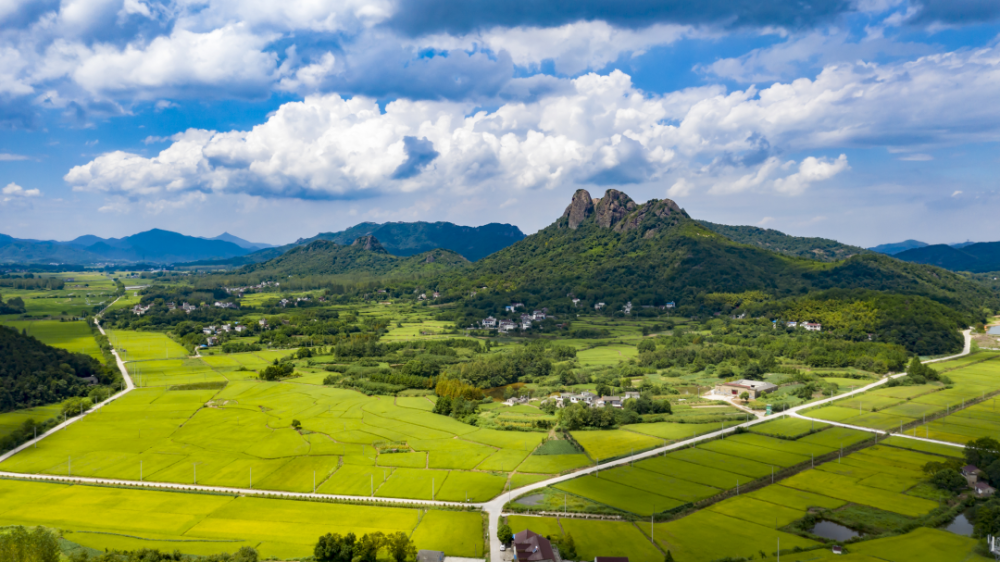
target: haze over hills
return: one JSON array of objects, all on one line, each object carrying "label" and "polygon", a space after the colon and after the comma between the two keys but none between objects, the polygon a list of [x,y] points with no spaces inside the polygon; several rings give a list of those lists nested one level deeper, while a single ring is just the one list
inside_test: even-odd
[{"label": "haze over hills", "polygon": [[977,273],[1000,271],[1000,242],[987,242],[963,245],[959,248],[942,244],[925,246],[904,251],[895,255],[896,259],[917,263],[933,265],[954,271],[965,271]]},{"label": "haze over hills", "polygon": [[888,255],[894,255],[907,250],[926,246],[929,244],[916,240],[909,239],[902,242],[882,244],[867,249],[872,251]]}]

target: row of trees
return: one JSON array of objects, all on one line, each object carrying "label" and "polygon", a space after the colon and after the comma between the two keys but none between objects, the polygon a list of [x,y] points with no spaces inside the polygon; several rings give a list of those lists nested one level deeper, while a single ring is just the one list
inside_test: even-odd
[{"label": "row of trees", "polygon": [[394,562],[403,562],[410,559],[415,559],[417,552],[416,547],[408,535],[402,532],[387,534],[377,532],[364,535],[359,538],[352,532],[345,535],[335,534],[327,534],[319,538],[314,550],[314,557],[317,562],[376,562],[379,552],[384,550]]}]

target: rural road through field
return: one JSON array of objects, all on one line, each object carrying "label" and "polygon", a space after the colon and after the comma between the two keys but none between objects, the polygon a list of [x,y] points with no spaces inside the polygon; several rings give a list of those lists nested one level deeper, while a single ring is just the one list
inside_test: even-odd
[{"label": "rural road through field", "polygon": [[[141,482],[98,478],[0,472],[0,477],[27,480],[55,481],[154,489],[194,490],[239,495],[248,495],[297,499],[320,499],[362,501],[370,498],[351,496],[286,492],[282,491],[190,485],[164,482]],[[738,427],[749,427],[775,418],[755,418],[745,423],[698,436],[592,467],[532,484],[516,489],[519,495],[588,474],[596,474],[599,478],[599,471],[653,457],[703,441],[714,439],[733,432]],[[464,506],[480,508],[488,513],[491,561],[496,562],[503,559],[497,532],[504,505],[513,497],[513,491],[508,491],[486,503],[470,503],[433,501],[383,497],[370,499],[376,502],[400,505],[429,506]],[[84,414],[71,419],[0,457],[0,462],[84,417],[95,414],[101,408],[135,388],[125,366],[117,351],[112,350],[126,384],[125,390],[100,403]],[[885,383],[892,378],[905,376],[901,373],[887,377],[868,385],[843,394],[791,408],[782,413],[800,417],[797,411],[822,405],[868,391]],[[928,363],[950,360],[969,354],[971,350],[971,331],[967,330],[963,332],[965,340],[963,351],[956,355],[924,361]],[[856,428],[860,430],[873,431],[868,428]],[[98,324],[100,330],[103,335],[104,329]]]}]

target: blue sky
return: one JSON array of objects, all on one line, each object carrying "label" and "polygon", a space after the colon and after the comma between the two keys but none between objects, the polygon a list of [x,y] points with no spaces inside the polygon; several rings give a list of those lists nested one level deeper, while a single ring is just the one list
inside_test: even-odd
[{"label": "blue sky", "polygon": [[910,238],[933,242],[1000,239],[1000,103],[1000,2],[973,0],[893,0],[651,1],[322,0],[271,2],[256,0],[9,0],[0,4],[0,232],[17,237],[66,240],[84,234],[122,236],[155,227],[208,237],[227,231],[254,241],[282,243],[366,221],[446,220],[461,224],[512,223],[531,233],[555,220],[578,187],[597,195],[618,188],[638,200],[671,197],[698,219],[771,227],[796,235],[822,236],[864,246]]}]

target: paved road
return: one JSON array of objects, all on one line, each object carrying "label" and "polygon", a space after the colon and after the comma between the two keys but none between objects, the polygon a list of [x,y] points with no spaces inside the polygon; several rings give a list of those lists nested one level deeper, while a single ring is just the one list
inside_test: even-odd
[{"label": "paved road", "polygon": [[[125,381],[125,387],[122,391],[95,405],[90,409],[78,416],[66,419],[63,423],[57,425],[48,431],[0,456],[0,463],[21,451],[34,446],[47,437],[77,422],[86,416],[98,413],[101,409],[120,397],[123,396],[135,388],[133,382],[126,369],[125,364],[119,356],[117,350],[112,349],[112,353],[115,358],[118,367]],[[97,326],[102,335],[106,335],[102,326],[100,326],[99,320],[94,320]],[[0,473],[3,475],[9,475],[12,473]]]},{"label": "paved road", "polygon": [[[281,491],[191,485],[162,482],[150,482],[82,477],[25,474],[0,472],[0,476],[26,480],[61,481],[86,484],[109,485],[154,489],[181,489],[232,494],[287,498],[320,498],[358,501],[366,498],[350,496],[285,492]],[[519,495],[588,474],[599,475],[599,471],[653,457],[703,441],[714,439],[733,432],[736,427],[749,427],[775,418],[756,418],[745,423],[698,436],[593,467],[583,469],[516,489]],[[485,503],[469,503],[417,500],[402,498],[373,498],[374,501],[401,505],[448,506],[464,505],[480,508],[488,513],[491,557],[495,562],[503,559],[497,532],[504,505],[514,496],[513,491],[509,491]],[[79,416],[63,423],[35,439],[0,457],[0,462],[86,416],[95,414],[101,408],[135,388],[124,364],[116,350],[112,350],[119,368],[126,382],[126,389]],[[783,413],[800,417],[797,412],[807,408],[811,408],[865,392],[883,384],[892,378],[905,376],[905,372],[886,377],[868,385],[843,394],[792,408]],[[965,345],[962,353],[952,356],[930,360],[924,363],[950,360],[969,354],[971,349],[971,332],[967,329],[964,333]],[[868,428],[856,428],[861,430],[872,431]],[[105,330],[98,325],[103,335]]]}]

